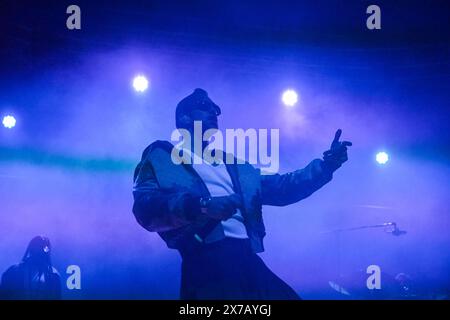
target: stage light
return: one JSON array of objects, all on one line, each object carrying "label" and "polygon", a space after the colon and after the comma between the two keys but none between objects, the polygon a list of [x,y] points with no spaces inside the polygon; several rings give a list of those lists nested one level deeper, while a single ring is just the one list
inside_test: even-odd
[{"label": "stage light", "polygon": [[142,75],[139,75],[135,77],[133,81],[133,85],[134,89],[138,92],[143,92],[146,90],[147,90],[149,82],[148,81],[146,77]]},{"label": "stage light", "polygon": [[291,89],[287,89],[289,90],[284,91],[282,95],[282,100],[285,105],[291,107],[295,105],[298,101],[298,96],[297,92]]},{"label": "stage light", "polygon": [[2,122],[4,127],[9,129],[13,128],[16,124],[16,120],[13,116],[9,115],[3,117],[3,121]]},{"label": "stage light", "polygon": [[386,164],[389,160],[389,155],[385,152],[380,152],[378,153],[377,153],[376,157],[376,161],[380,164]]}]

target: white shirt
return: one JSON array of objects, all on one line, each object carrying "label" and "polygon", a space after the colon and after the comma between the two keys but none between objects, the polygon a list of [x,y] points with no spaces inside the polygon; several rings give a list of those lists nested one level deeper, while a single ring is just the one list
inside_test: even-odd
[{"label": "white shirt", "polygon": [[[194,153],[192,164],[193,168],[199,175],[206,185],[211,197],[220,196],[225,196],[234,194],[233,186],[231,178],[226,168],[226,165],[222,162],[219,164],[210,164],[203,161],[201,164],[197,164],[202,160],[199,156]],[[245,226],[243,223],[243,216],[238,208],[237,211],[233,216],[217,225],[205,239],[205,243],[213,242],[224,238],[225,237],[244,239],[248,237]],[[194,158],[197,158],[195,162]]]}]

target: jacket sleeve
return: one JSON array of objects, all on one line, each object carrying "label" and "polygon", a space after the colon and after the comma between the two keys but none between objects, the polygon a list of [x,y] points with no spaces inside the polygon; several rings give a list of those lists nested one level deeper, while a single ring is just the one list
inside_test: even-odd
[{"label": "jacket sleeve", "polygon": [[135,174],[133,194],[134,199],[133,210],[134,215],[138,223],[148,231],[157,232],[169,231],[189,224],[193,222],[195,218],[200,212],[200,205],[198,197],[192,195],[188,192],[177,190],[172,190],[160,188],[155,176],[150,162],[143,157],[143,159],[136,169]]},{"label": "jacket sleeve", "polygon": [[262,204],[264,205],[285,206],[299,201],[309,196],[332,179],[332,170],[328,169],[320,159],[315,159],[304,168],[286,174],[264,175],[261,176],[261,186]]}]

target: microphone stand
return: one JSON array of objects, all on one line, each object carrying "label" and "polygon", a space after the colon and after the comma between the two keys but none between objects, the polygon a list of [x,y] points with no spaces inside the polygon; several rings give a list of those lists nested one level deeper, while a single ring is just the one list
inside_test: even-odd
[{"label": "microphone stand", "polygon": [[339,234],[339,233],[352,231],[364,229],[375,228],[386,228],[391,227],[394,229],[391,231],[384,231],[390,233],[391,233],[398,229],[397,224],[394,222],[387,222],[387,223],[372,225],[367,225],[349,228],[336,229],[334,230],[323,232],[320,234],[332,234],[334,233]]},{"label": "microphone stand", "polygon": [[384,228],[385,232],[389,233],[394,234],[399,231],[396,222],[388,222],[381,224],[369,225],[357,226],[359,227],[345,228],[337,229],[329,231],[323,232],[320,234],[335,234],[337,238],[336,241],[338,250],[337,251],[337,264],[338,278],[342,278],[343,276],[341,272],[341,241],[342,243],[341,234],[344,232],[350,232],[358,230],[367,229]]}]

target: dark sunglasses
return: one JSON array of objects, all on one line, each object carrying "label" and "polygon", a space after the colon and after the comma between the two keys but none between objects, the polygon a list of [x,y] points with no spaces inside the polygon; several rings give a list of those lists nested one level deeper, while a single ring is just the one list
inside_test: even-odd
[{"label": "dark sunglasses", "polygon": [[203,99],[194,104],[196,105],[195,108],[190,112],[197,110],[214,113],[217,117],[218,116],[221,114],[221,111],[219,107],[207,99]]}]

